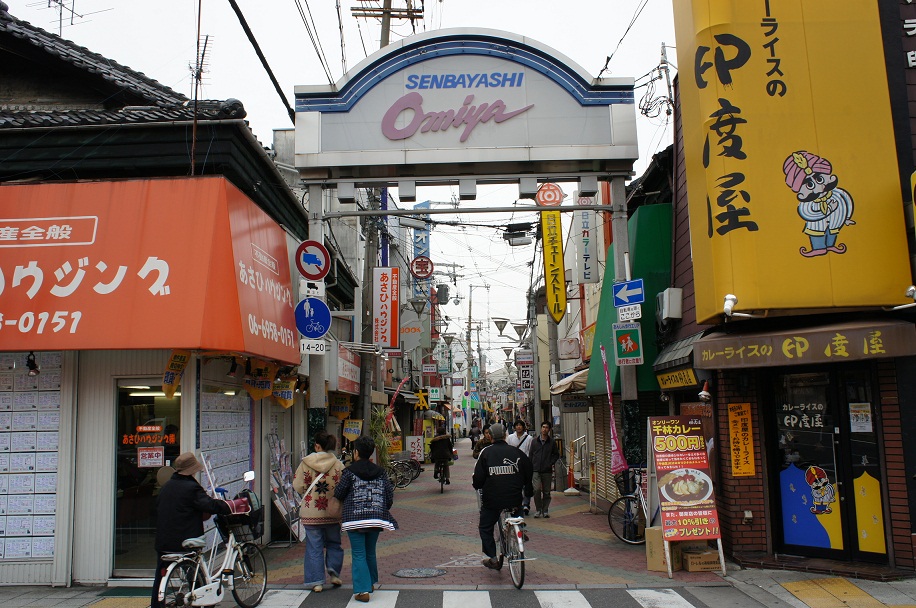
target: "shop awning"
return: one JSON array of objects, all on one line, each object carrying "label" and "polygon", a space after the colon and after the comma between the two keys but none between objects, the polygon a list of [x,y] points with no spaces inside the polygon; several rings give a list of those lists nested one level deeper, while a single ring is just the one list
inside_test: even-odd
[{"label": "shop awning", "polygon": [[780,366],[843,362],[909,356],[916,354],[916,329],[912,323],[894,320],[859,321],[794,329],[781,329],[768,332],[726,333],[714,333],[693,342],[693,367],[700,369],[719,369]]},{"label": "shop awning", "polygon": [[699,332],[695,334],[669,344],[663,348],[654,361],[653,370],[658,371],[689,365],[692,361],[693,349],[693,344],[702,337],[703,332]]},{"label": "shop awning", "polygon": [[[15,237],[3,241],[4,268],[26,268],[22,285],[8,281],[3,296],[5,318],[28,318],[39,311],[57,311],[47,330],[30,332],[25,343],[33,350],[98,350],[185,349],[245,354],[290,364],[300,362],[286,231],[222,176],[101,182],[0,185],[0,205],[4,210],[3,226]],[[0,350],[22,350],[25,337],[22,332],[4,331],[0,333]]]},{"label": "shop awning", "polygon": [[551,386],[549,391],[553,395],[559,395],[567,392],[580,391],[584,390],[587,384],[589,370],[587,368],[576,372],[562,379]]}]

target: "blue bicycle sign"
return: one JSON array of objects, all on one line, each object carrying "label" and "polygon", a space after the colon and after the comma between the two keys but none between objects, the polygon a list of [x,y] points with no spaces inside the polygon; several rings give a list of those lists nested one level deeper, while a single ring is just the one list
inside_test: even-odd
[{"label": "blue bicycle sign", "polygon": [[329,308],[324,301],[313,297],[307,297],[300,301],[295,308],[295,316],[297,329],[305,338],[314,340],[319,339],[326,335],[330,328],[331,322],[331,313]]}]

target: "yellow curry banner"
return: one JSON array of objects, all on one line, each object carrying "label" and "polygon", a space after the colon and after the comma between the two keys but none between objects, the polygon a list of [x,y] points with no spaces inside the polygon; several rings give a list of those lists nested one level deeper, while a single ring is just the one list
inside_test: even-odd
[{"label": "yellow curry banner", "polygon": [[848,0],[794,0],[758,2],[743,0],[675,0],[674,4],[697,317],[700,324],[721,317],[726,294],[738,296],[734,311],[877,306],[901,304],[910,279],[902,198],[877,3]]},{"label": "yellow curry banner", "polygon": [[728,405],[728,418],[732,474],[735,477],[754,476],[756,473],[754,457],[754,442],[752,428],[751,408],[749,403],[733,403]]}]

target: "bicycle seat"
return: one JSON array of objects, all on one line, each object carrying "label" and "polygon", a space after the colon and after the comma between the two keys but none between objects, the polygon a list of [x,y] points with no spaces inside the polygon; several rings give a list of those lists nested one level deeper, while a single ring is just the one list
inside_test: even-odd
[{"label": "bicycle seat", "polygon": [[182,542],[182,547],[189,549],[200,549],[205,548],[207,544],[205,537],[196,537],[187,539]]}]

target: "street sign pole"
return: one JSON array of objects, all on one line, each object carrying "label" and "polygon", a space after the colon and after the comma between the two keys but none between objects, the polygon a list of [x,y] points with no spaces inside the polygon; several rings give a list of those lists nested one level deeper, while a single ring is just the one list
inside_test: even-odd
[{"label": "street sign pole", "polygon": [[[639,411],[636,366],[627,365],[617,367],[620,377],[623,429],[623,444],[625,456],[629,463],[638,463],[641,459],[640,438],[638,430]],[[627,210],[624,177],[616,176],[611,179],[612,230],[614,250],[614,267],[616,280],[630,280],[628,264],[629,247]]]}]

